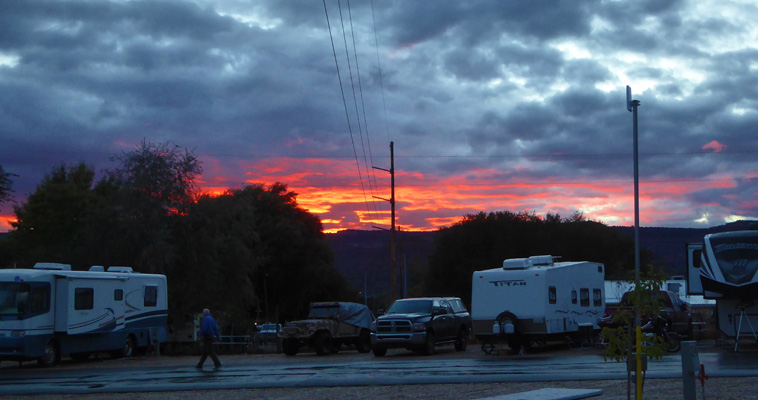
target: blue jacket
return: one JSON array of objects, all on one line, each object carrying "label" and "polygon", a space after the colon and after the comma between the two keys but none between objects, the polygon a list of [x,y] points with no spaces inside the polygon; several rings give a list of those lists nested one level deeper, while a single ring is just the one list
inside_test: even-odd
[{"label": "blue jacket", "polygon": [[212,316],[209,315],[204,317],[202,323],[200,331],[200,336],[210,335],[220,339],[216,323]]}]

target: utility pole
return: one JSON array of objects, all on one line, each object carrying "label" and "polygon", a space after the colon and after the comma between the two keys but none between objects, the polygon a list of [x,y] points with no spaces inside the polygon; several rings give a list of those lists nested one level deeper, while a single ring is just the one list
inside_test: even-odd
[{"label": "utility pole", "polygon": [[389,202],[391,206],[391,228],[390,247],[391,263],[390,270],[391,280],[390,278],[391,287],[390,300],[393,301],[396,299],[396,241],[395,206],[395,195],[394,162],[394,142],[390,142],[390,149],[391,165],[389,170],[377,167],[372,168],[384,171],[389,172],[391,177],[391,195],[390,199],[387,199],[376,196],[373,197]]}]

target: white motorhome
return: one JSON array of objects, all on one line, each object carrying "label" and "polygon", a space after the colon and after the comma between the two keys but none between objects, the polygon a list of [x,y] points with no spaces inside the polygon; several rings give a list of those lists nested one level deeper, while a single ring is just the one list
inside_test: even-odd
[{"label": "white motorhome", "polygon": [[166,277],[162,275],[135,273],[128,267],[110,267],[107,271],[101,266],[92,266],[89,271],[72,271],[70,265],[51,263],[37,263],[33,269],[10,269],[0,270],[0,360],[37,360],[42,366],[52,366],[59,362],[62,354],[67,354],[76,359],[86,359],[91,353],[108,352],[115,356],[131,356],[137,348],[145,348],[152,344],[167,342],[167,294]]},{"label": "white motorhome", "polygon": [[486,352],[498,342],[506,341],[511,349],[516,351],[530,342],[583,334],[592,334],[598,329],[597,320],[604,312],[604,264],[584,261],[578,262],[556,262],[557,257],[545,255],[505,260],[502,268],[474,272],[472,280],[472,305],[471,315],[475,337],[483,343],[482,349]]},{"label": "white motorhome", "polygon": [[755,328],[758,328],[758,306],[755,301],[758,297],[758,230],[745,230],[704,235],[703,242],[687,244],[688,268],[687,267],[688,295],[702,294],[705,299],[715,299],[718,329],[728,337],[734,337],[738,339],[740,334],[755,334]]}]

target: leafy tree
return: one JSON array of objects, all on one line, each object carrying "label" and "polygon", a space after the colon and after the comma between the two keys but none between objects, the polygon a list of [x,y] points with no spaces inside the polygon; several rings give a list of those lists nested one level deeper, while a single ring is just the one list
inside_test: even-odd
[{"label": "leafy tree", "polygon": [[436,237],[434,248],[430,256],[424,291],[427,295],[442,295],[457,296],[470,301],[471,291],[471,278],[474,271],[495,268],[506,259],[545,254],[560,256],[565,260],[586,260],[604,263],[606,267],[606,277],[610,279],[615,275],[622,274],[623,269],[634,264],[633,241],[618,234],[610,228],[600,223],[588,220],[579,212],[564,220],[558,214],[548,214],[545,218],[532,213],[503,211],[468,215],[451,227],[440,230]]},{"label": "leafy tree", "polygon": [[1,164],[0,167],[0,205],[10,200],[10,197],[12,193],[12,185],[13,183],[11,177],[16,175],[5,171]]},{"label": "leafy tree", "polygon": [[203,172],[201,164],[195,153],[169,143],[155,144],[144,141],[135,149],[112,158],[121,163],[121,167],[108,172],[109,183],[104,183],[104,187],[108,186],[117,188],[117,203],[122,249],[134,257],[132,264],[141,271],[162,273],[174,256],[171,234],[174,217],[184,215],[197,197],[199,192],[194,179]]},{"label": "leafy tree", "polygon": [[253,185],[230,191],[219,197],[201,196],[196,204],[190,206],[186,217],[181,218],[175,233],[177,242],[176,261],[167,272],[174,315],[189,315],[207,306],[220,311],[224,318],[233,321],[250,321],[255,318],[282,321],[303,317],[309,301],[354,300],[356,296],[345,280],[332,266],[333,256],[324,237],[319,219],[297,205],[295,193],[287,190],[286,185],[277,183],[268,188],[261,185]]},{"label": "leafy tree", "polygon": [[[641,316],[646,318],[641,321],[643,326],[647,319],[660,316],[661,300],[659,293],[667,277],[663,271],[650,266],[640,281],[640,285],[635,287],[631,297],[629,307],[620,308],[613,316],[614,327],[603,327],[602,332],[602,337],[608,343],[603,354],[605,361],[609,359],[620,362],[626,359],[627,355],[635,351],[636,344],[634,326],[636,310],[639,310]],[[667,346],[661,337],[655,336],[650,340],[642,340],[642,351],[652,359],[659,359],[666,354]],[[636,281],[632,280],[629,285],[634,285]]]},{"label": "leafy tree", "polygon": [[17,261],[20,266],[30,266],[39,261],[51,261],[75,264],[81,263],[81,240],[84,234],[82,222],[86,219],[87,211],[93,201],[93,196],[90,190],[93,182],[94,174],[92,167],[81,163],[68,167],[63,164],[54,168],[43,180],[23,205],[13,207],[18,221],[11,224],[15,229],[10,236],[16,249]]}]

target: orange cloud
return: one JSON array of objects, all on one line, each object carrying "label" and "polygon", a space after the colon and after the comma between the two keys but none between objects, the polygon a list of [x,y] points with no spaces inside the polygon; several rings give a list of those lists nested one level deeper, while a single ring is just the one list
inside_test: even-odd
[{"label": "orange cloud", "polygon": [[16,222],[17,222],[17,219],[15,215],[0,215],[0,232],[7,232],[11,230],[11,223]]}]

